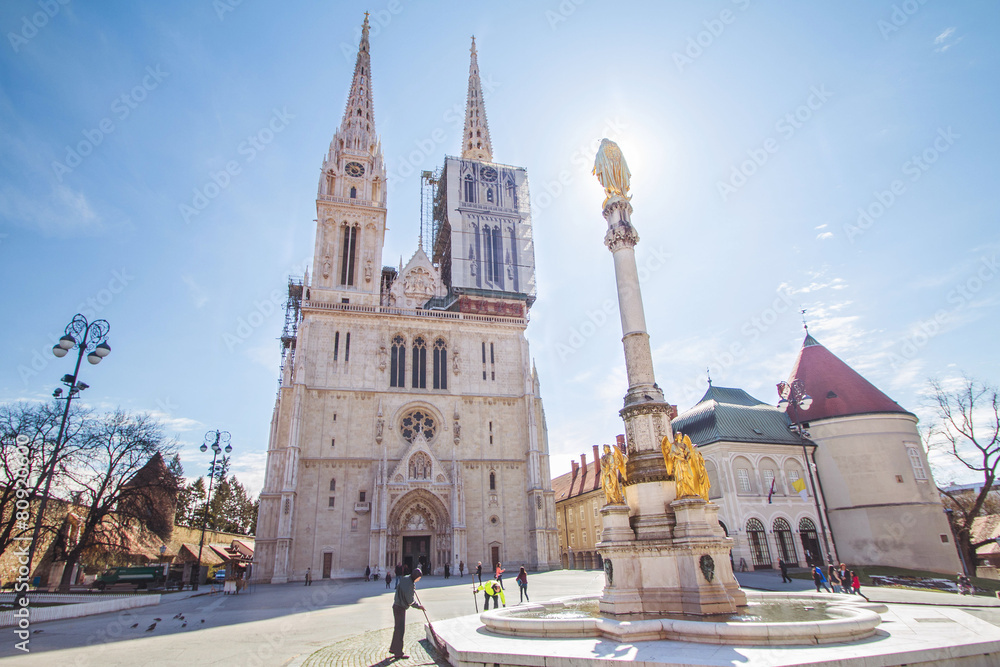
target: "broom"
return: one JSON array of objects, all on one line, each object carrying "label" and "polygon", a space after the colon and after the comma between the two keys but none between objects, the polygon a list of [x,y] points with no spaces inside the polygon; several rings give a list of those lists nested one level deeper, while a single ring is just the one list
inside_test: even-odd
[{"label": "broom", "polygon": [[443,658],[448,659],[448,654],[447,645],[442,641],[433,628],[426,611],[414,589],[414,596],[417,602],[420,606],[422,610],[430,632],[431,637],[434,643],[436,648]]}]

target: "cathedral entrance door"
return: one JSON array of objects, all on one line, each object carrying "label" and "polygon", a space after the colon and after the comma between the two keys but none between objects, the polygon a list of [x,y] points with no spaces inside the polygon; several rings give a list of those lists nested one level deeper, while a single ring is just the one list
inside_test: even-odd
[{"label": "cathedral entrance door", "polygon": [[422,571],[429,574],[431,571],[430,554],[431,548],[431,535],[418,535],[416,536],[402,536],[403,564],[407,566],[411,572],[416,567],[420,567]]}]

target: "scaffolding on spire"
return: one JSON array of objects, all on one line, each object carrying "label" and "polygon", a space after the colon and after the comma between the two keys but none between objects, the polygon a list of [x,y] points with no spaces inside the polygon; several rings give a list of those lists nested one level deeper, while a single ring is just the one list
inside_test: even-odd
[{"label": "scaffolding on spire", "polygon": [[425,239],[429,236],[431,245],[435,243],[439,232],[440,222],[434,218],[434,206],[437,195],[438,185],[440,178],[440,168],[434,171],[424,170],[421,174],[421,197],[420,220],[420,231],[419,244],[421,249],[426,253]]}]

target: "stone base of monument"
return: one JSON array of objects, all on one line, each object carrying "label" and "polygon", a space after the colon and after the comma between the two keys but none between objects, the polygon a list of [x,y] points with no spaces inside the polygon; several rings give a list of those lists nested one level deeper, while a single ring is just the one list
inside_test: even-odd
[{"label": "stone base of monument", "polygon": [[[695,666],[786,667],[816,664],[843,667],[889,667],[920,665],[954,667],[991,667],[1000,663],[1000,628],[956,608],[907,605],[867,605],[854,596],[822,594],[771,594],[750,592],[750,612],[772,600],[828,606],[830,619],[798,622],[705,622],[670,619],[628,621],[594,616],[578,611],[584,599],[566,599],[502,609],[433,623],[436,634],[447,646],[449,663],[454,667],[493,666],[570,667],[630,662],[648,666]],[[427,629],[427,642],[435,642]]]},{"label": "stone base of monument", "polygon": [[600,605],[600,612],[609,617],[634,619],[657,618],[669,615],[702,616],[733,613],[746,604],[746,599],[733,575],[729,555],[731,540],[725,536],[717,520],[718,507],[699,498],[682,498],[669,503],[673,516],[671,537],[659,539],[636,539],[634,532],[626,527],[625,514],[629,508],[621,506],[606,506],[602,511],[604,526],[602,540],[597,546],[605,564],[605,586]]}]

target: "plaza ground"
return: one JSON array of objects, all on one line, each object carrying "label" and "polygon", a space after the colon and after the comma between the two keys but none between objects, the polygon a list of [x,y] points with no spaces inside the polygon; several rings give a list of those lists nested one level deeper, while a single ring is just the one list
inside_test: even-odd
[{"label": "plaza ground", "polygon": [[[30,655],[15,650],[13,630],[5,629],[9,640],[0,645],[4,665],[98,667],[157,665],[351,665],[376,665],[385,662],[392,623],[392,592],[382,582],[320,581],[309,587],[297,584],[257,586],[253,592],[236,595],[176,593],[164,596],[160,605],[127,612],[36,624],[33,628]],[[941,592],[869,587],[863,591],[874,600],[903,604],[958,606],[980,618],[1000,627],[1000,600],[984,596],[966,597]],[[424,577],[418,585],[418,593],[433,621],[475,613],[470,576],[459,578]],[[530,575],[529,592],[535,602],[570,595],[599,593],[603,585],[603,572],[566,570]],[[407,649],[412,660],[396,665],[433,663],[422,629],[423,615],[417,610],[408,611]],[[745,587],[766,590],[813,590],[811,582],[802,580],[783,585],[777,572],[750,572],[737,575]],[[511,579],[505,580],[508,606],[518,603],[517,584]]]}]

